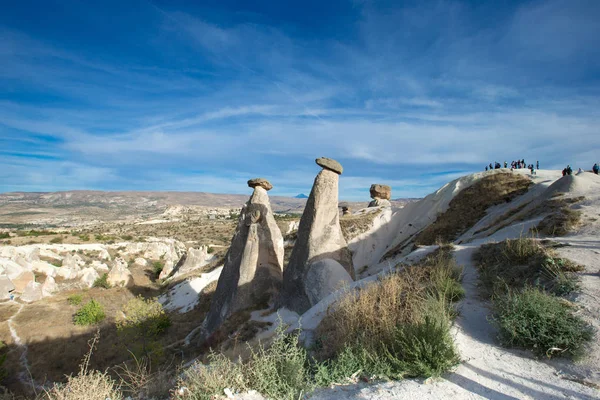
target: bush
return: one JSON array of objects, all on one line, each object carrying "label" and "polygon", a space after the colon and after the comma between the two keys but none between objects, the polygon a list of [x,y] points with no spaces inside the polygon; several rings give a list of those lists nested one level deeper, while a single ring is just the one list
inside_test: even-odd
[{"label": "bush", "polygon": [[78,310],[75,314],[73,320],[76,325],[81,325],[83,326],[96,324],[104,320],[105,316],[104,308],[101,304],[96,301],[92,299]]},{"label": "bush", "polygon": [[8,349],[4,342],[0,341],[0,383],[7,377],[8,373],[4,366],[5,361],[6,361]]},{"label": "bush", "polygon": [[171,323],[169,317],[164,311],[162,305],[155,299],[147,299],[139,296],[129,301],[124,307],[123,310],[125,317],[117,323],[118,332],[123,337],[126,344],[133,346],[130,350],[136,355],[151,358],[161,357],[162,353],[162,346],[158,343],[157,338],[164,333]]},{"label": "bush", "polygon": [[63,239],[60,237],[56,237],[51,240],[50,239],[50,243],[54,244],[58,244],[63,243]]},{"label": "bush", "polygon": [[209,354],[209,365],[195,364],[185,372],[178,385],[188,387],[191,394],[185,398],[200,399],[212,399],[223,394],[223,389],[228,388],[235,392],[241,392],[253,389],[269,398],[276,399],[298,399],[313,388],[310,364],[306,351],[299,344],[298,334],[285,335],[285,326],[280,325],[270,347],[266,349],[263,344],[259,344],[257,351],[249,347],[251,354],[247,362],[232,362],[221,354],[213,353]]},{"label": "bush", "polygon": [[162,261],[155,261],[152,263],[152,267],[153,273],[157,279],[159,277],[164,267],[164,262]]},{"label": "bush", "polygon": [[103,273],[100,277],[95,280],[92,286],[93,287],[108,289],[112,287],[111,286],[107,279],[108,279],[108,273]]},{"label": "bush", "polygon": [[102,372],[95,370],[89,370],[89,364],[92,353],[99,338],[99,334],[97,333],[89,342],[90,349],[83,359],[79,372],[76,376],[67,376],[67,383],[55,383],[49,390],[45,390],[41,398],[51,400],[122,400],[123,396],[120,391],[120,386],[110,376],[107,372]]},{"label": "bush", "polygon": [[86,234],[85,235],[81,235],[79,236],[80,240],[84,241],[88,241],[90,240],[90,236]]},{"label": "bush", "polygon": [[214,252],[216,250],[211,246],[209,246],[207,250],[207,253],[210,254]]},{"label": "bush", "polygon": [[511,347],[520,347],[533,350],[534,354],[550,357],[561,355],[566,355],[576,358],[581,355],[585,343],[593,338],[593,329],[580,318],[574,315],[569,305],[560,299],[537,288],[529,287],[520,292],[510,291],[503,295],[495,297],[493,301],[496,315],[493,320],[499,329],[499,339],[502,344]]},{"label": "bush", "polygon": [[125,235],[121,236],[122,239],[127,241],[131,241],[133,238],[133,236],[131,235]]},{"label": "bush", "polygon": [[0,232],[0,239],[6,239],[11,237],[10,234],[11,233],[5,232]]},{"label": "bush", "polygon": [[391,343],[394,339],[397,327],[422,321],[425,309],[430,301],[438,301],[446,305],[448,314],[452,313],[451,302],[458,300],[464,296],[464,290],[460,284],[461,270],[456,264],[448,247],[442,247],[417,265],[404,267],[401,271],[370,284],[359,291],[351,291],[341,299],[323,321],[318,329],[319,344],[318,353],[319,358],[326,359],[342,352],[345,347],[359,343],[370,351],[378,351],[381,343]]},{"label": "bush", "polygon": [[68,297],[67,300],[70,305],[79,305],[81,304],[83,299],[82,295],[78,294],[73,294]]},{"label": "bush", "polygon": [[535,286],[548,290],[558,295],[565,295],[577,289],[577,276],[572,272],[581,270],[583,268],[567,260],[555,257],[554,253],[533,239],[529,238],[520,238],[514,240],[508,239],[502,242],[482,245],[474,255],[474,259],[478,265],[479,271],[479,278],[482,284],[483,294],[489,298],[496,293],[502,293],[509,289],[521,289],[528,285]]}]

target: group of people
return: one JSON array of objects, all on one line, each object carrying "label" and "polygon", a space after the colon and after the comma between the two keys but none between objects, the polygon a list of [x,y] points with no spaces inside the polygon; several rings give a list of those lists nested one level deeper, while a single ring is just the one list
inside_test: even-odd
[{"label": "group of people", "polygon": [[[526,168],[530,170],[532,175],[535,175],[537,170],[539,169],[539,161],[536,161],[535,165],[533,164],[526,164],[524,159],[519,160],[510,162],[510,167],[511,171],[515,169],[522,169]],[[503,165],[498,162],[491,163],[485,167],[485,171],[496,169],[504,168],[508,168],[508,164],[505,160]],[[569,164],[567,167],[563,169],[562,174],[563,176],[568,175],[572,175],[573,171]],[[600,174],[600,165],[596,162],[592,168],[592,172],[597,175]],[[578,172],[582,172],[580,167]]]},{"label": "group of people", "polygon": [[[527,165],[524,159],[520,159],[522,160],[512,161],[510,164],[511,171],[515,169],[522,169],[526,168],[530,170],[531,174],[535,174],[535,170],[539,169],[539,161],[536,161],[536,165],[532,164]],[[485,171],[502,168],[502,164],[498,162],[494,162],[485,167]],[[504,160],[504,168],[508,168],[508,163]]]},{"label": "group of people", "polygon": [[570,165],[566,165],[568,166],[562,170],[562,176],[571,175],[572,175],[572,167],[571,169]]}]

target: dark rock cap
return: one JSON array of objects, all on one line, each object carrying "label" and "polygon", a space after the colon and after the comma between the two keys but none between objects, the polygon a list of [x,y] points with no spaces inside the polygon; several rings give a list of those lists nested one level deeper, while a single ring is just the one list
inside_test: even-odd
[{"label": "dark rock cap", "polygon": [[370,194],[372,198],[377,198],[389,200],[391,197],[391,187],[387,185],[379,184],[372,184],[370,188]]},{"label": "dark rock cap", "polygon": [[273,185],[267,180],[263,178],[254,178],[247,181],[249,187],[254,188],[259,186],[263,188],[268,191],[272,189]]},{"label": "dark rock cap", "polygon": [[340,175],[342,174],[343,170],[343,168],[340,163],[335,160],[329,158],[323,157],[321,157],[315,160],[318,165],[322,167],[332,171]]}]

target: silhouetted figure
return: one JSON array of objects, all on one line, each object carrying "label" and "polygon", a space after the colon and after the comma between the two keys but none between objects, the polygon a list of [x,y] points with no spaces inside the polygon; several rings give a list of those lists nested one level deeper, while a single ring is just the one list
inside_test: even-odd
[{"label": "silhouetted figure", "polygon": [[507,163],[508,162],[504,161],[504,168],[507,168]]},{"label": "silhouetted figure", "polygon": [[595,163],[592,169],[593,173],[597,175],[598,175],[600,170],[600,166],[596,163]]},{"label": "silhouetted figure", "polygon": [[562,175],[563,177],[566,176],[567,172],[567,170],[565,167],[562,171]]},{"label": "silhouetted figure", "polygon": [[536,161],[536,170],[539,170],[539,161]]},{"label": "silhouetted figure", "polygon": [[572,171],[573,172],[571,167],[570,166],[569,164],[566,169],[566,173],[569,175],[572,175]]},{"label": "silhouetted figure", "polygon": [[486,166],[485,169],[485,171],[488,171],[488,166]]}]

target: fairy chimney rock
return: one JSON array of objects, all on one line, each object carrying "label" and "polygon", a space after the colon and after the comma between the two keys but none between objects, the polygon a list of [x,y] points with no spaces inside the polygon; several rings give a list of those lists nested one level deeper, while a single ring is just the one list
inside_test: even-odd
[{"label": "fairy chimney rock", "polygon": [[214,333],[232,313],[245,309],[265,306],[279,294],[282,278],[284,251],[283,238],[274,218],[267,192],[272,186],[266,179],[253,179],[248,181],[248,185],[254,188],[253,194],[241,210],[236,231],[232,239],[231,245],[226,255],[223,269],[218,281],[216,290],[212,298],[209,312],[200,329],[200,341],[204,340]]},{"label": "fairy chimney rock", "polygon": [[[295,312],[302,314],[328,294],[328,290],[337,286],[338,281],[343,282],[354,279],[354,269],[352,263],[351,253],[348,248],[339,223],[338,194],[339,175],[343,170],[342,166],[336,161],[328,158],[319,158],[315,162],[323,168],[316,177],[298,228],[297,239],[288,264],[283,275],[283,286],[280,304]],[[318,282],[319,291],[314,292],[310,286],[309,281],[313,283]],[[320,271],[325,264],[328,271]],[[318,281],[324,279],[336,281],[330,282]],[[332,260],[332,262],[320,262],[325,260]]]}]

